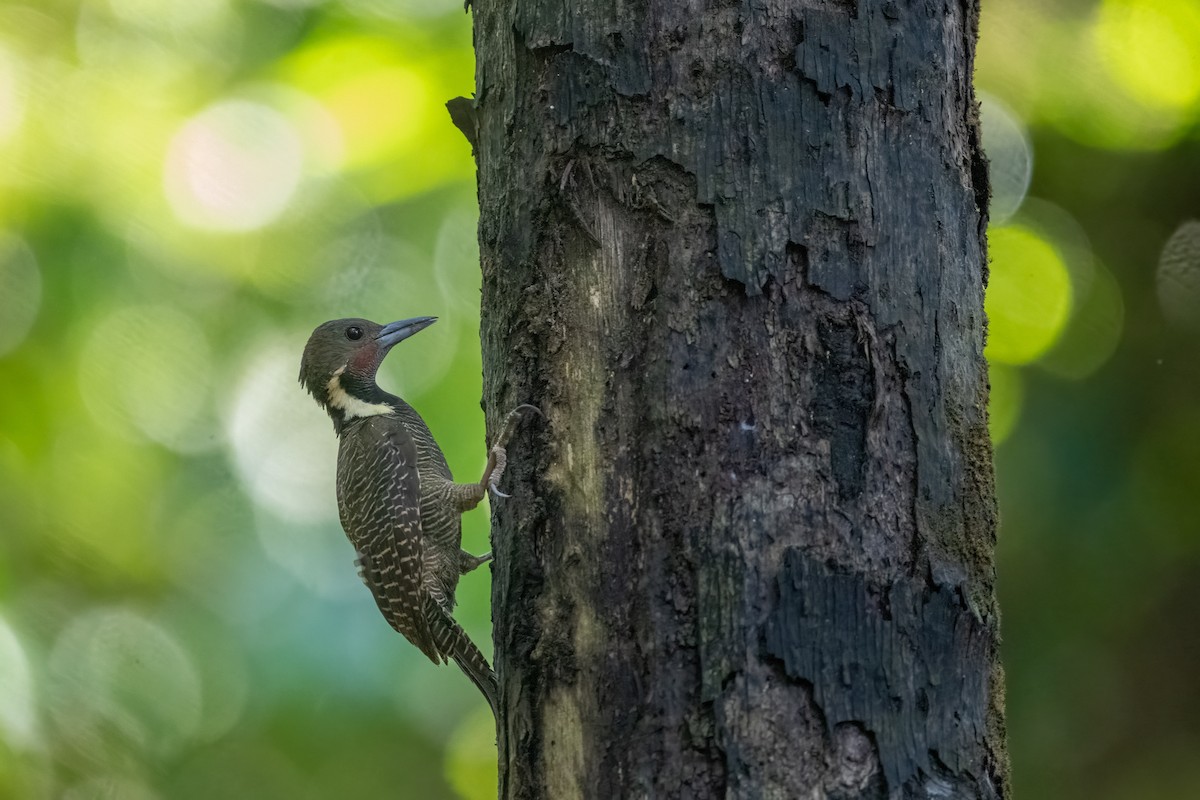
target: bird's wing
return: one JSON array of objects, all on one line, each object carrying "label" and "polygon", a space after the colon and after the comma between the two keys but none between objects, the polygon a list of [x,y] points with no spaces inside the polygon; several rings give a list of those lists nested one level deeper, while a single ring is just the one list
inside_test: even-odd
[{"label": "bird's wing", "polygon": [[390,624],[436,663],[443,662],[424,611],[426,591],[423,587],[423,536],[420,511],[420,487],[415,443],[402,427],[387,417],[374,417],[363,422],[359,430],[348,434],[358,439],[345,462],[339,465],[339,504],[343,526],[358,552],[364,581],[370,589],[381,611]]}]

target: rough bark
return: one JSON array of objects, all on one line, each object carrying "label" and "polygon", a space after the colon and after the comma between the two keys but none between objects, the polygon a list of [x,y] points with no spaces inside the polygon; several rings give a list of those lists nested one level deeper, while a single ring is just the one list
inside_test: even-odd
[{"label": "rough bark", "polygon": [[500,794],[503,798],[729,797],[748,798],[1003,797],[1007,792],[993,553],[996,520],[983,347],[987,183],[971,83],[977,5],[923,0],[520,0],[481,0],[474,7],[485,406],[492,427],[518,402],[536,401],[548,415],[510,446],[511,499],[495,505],[493,589],[496,659],[501,685]]}]

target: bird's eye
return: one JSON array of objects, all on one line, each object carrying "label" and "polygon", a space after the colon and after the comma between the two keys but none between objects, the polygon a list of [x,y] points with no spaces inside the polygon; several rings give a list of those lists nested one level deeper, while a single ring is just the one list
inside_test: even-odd
[{"label": "bird's eye", "polygon": [[348,339],[353,340],[359,340],[363,334],[362,328],[355,326],[347,327],[345,334]]}]

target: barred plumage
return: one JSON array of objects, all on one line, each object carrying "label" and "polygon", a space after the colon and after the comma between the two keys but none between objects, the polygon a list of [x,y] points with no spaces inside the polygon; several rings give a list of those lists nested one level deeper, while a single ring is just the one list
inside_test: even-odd
[{"label": "barred plumage", "polygon": [[374,378],[379,365],[390,346],[432,323],[433,318],[419,318],[383,326],[360,319],[336,320],[316,328],[306,347],[299,379],[331,416],[340,440],[337,475],[337,494],[341,523],[356,552],[360,573],[387,622],[436,663],[453,660],[485,696],[494,713],[497,709],[496,678],[485,658],[451,616],[459,576],[490,559],[490,555],[475,557],[461,549],[461,513],[476,506],[503,471],[503,442],[498,444],[481,483],[456,484],[440,449],[422,418],[405,401],[378,388]]},{"label": "barred plumage", "polygon": [[361,560],[364,580],[388,622],[437,664],[452,658],[495,706],[495,677],[483,656],[451,617],[456,586],[462,570],[461,516],[447,501],[446,489],[454,485],[444,457],[416,412],[397,397],[396,413],[349,420],[341,430],[338,466],[337,492],[342,525]]}]

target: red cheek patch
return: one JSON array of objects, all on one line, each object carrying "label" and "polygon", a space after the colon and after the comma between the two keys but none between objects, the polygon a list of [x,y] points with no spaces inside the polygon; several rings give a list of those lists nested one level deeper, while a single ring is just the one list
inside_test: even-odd
[{"label": "red cheek patch", "polygon": [[362,375],[369,375],[374,373],[379,363],[379,349],[376,344],[371,343],[358,349],[349,361],[348,371]]}]

